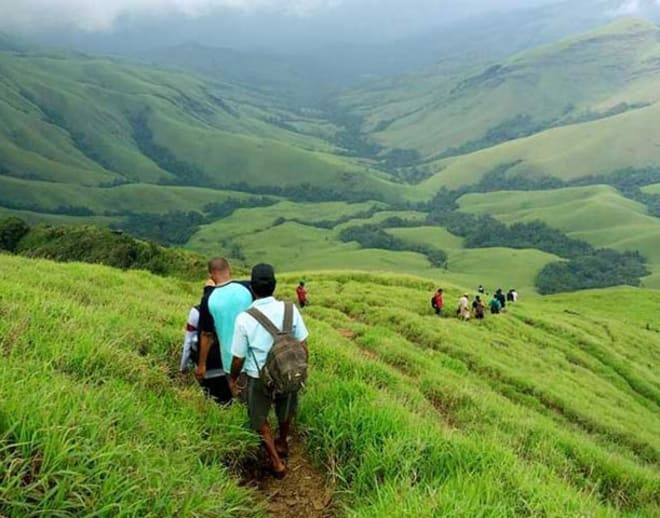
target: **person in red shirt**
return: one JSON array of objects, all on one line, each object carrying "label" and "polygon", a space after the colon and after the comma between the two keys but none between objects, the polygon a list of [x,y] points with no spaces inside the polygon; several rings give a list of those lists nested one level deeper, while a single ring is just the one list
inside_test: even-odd
[{"label": "person in red shirt", "polygon": [[431,300],[431,304],[437,316],[442,314],[444,302],[443,301],[443,289],[439,288],[434,295]]},{"label": "person in red shirt", "polygon": [[300,308],[306,307],[309,303],[307,295],[307,292],[305,288],[305,282],[301,280],[296,290],[298,300]]}]

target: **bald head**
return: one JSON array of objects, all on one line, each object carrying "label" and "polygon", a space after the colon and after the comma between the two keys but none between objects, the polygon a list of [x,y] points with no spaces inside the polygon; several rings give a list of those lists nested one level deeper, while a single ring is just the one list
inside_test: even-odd
[{"label": "bald head", "polygon": [[231,268],[229,263],[226,258],[221,257],[217,257],[212,259],[208,263],[208,270],[210,278],[216,283],[214,284],[220,284],[229,281],[231,278]]}]

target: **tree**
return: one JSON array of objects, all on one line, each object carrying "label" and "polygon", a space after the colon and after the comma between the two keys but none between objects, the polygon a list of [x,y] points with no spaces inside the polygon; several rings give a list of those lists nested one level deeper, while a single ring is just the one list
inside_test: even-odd
[{"label": "tree", "polygon": [[29,232],[30,228],[28,224],[19,218],[13,217],[0,219],[0,250],[5,250],[13,253],[16,251],[19,241]]}]

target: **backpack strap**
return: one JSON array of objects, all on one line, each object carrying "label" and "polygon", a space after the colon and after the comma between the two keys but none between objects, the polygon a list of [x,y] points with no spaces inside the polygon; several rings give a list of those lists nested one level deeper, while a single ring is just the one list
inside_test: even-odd
[{"label": "backpack strap", "polygon": [[292,334],[293,328],[293,304],[290,302],[285,302],[284,315],[282,333],[287,334]]},{"label": "backpack strap", "polygon": [[275,339],[282,333],[273,323],[269,318],[265,316],[262,312],[255,308],[249,308],[246,312],[254,318],[258,323],[262,325],[267,332]]}]

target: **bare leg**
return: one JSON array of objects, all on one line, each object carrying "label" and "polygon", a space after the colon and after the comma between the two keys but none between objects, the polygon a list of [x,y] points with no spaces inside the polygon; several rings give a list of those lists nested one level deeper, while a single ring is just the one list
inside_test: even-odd
[{"label": "bare leg", "polygon": [[286,470],[286,466],[283,462],[278,454],[275,444],[271,427],[267,420],[266,420],[259,431],[267,451],[271,459],[271,460],[275,474],[283,474]]},{"label": "bare leg", "polygon": [[289,450],[288,445],[287,438],[289,434],[290,425],[290,421],[279,422],[279,435],[275,442],[275,445],[279,454],[283,457],[288,457]]}]

